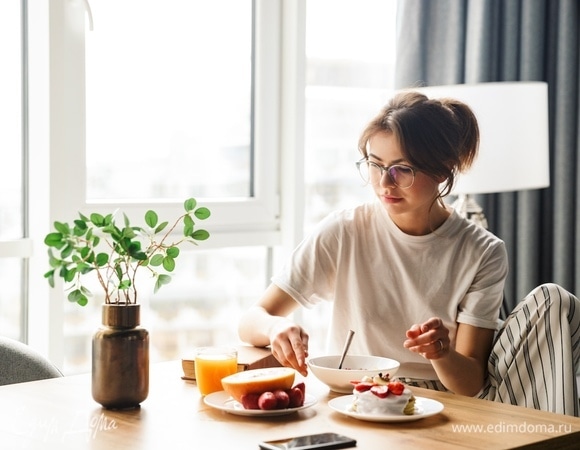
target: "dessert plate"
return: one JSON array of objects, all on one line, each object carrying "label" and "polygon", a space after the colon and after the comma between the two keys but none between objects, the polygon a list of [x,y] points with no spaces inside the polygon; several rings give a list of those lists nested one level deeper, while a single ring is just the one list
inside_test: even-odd
[{"label": "dessert plate", "polygon": [[220,391],[209,394],[204,397],[204,402],[209,406],[226,412],[232,414],[246,416],[277,416],[290,414],[310,407],[316,404],[317,402],[316,398],[306,392],[304,403],[302,406],[294,408],[289,408],[273,410],[261,410],[245,409],[242,404],[232,398],[229,394],[224,391]]},{"label": "dessert plate", "polygon": [[327,403],[334,410],[342,414],[361,420],[376,422],[405,422],[419,420],[440,413],[444,408],[443,404],[435,400],[422,397],[416,397],[415,406],[415,412],[413,415],[397,414],[363,414],[353,411],[348,410],[356,397],[353,395],[347,395],[334,398]]}]

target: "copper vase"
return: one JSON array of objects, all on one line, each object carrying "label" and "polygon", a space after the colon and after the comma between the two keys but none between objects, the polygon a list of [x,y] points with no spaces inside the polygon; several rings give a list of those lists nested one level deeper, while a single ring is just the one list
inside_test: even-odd
[{"label": "copper vase", "polygon": [[149,384],[149,332],[140,326],[140,305],[134,304],[104,304],[102,310],[102,327],[94,334],[92,342],[92,395],[95,401],[109,409],[122,409],[138,407],[148,396]]}]

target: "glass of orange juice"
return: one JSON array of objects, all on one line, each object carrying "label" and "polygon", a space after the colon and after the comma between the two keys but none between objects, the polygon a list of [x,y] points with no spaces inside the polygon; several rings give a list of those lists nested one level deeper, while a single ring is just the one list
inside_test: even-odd
[{"label": "glass of orange juice", "polygon": [[200,392],[204,396],[214,392],[223,391],[221,379],[227,376],[237,372],[237,349],[232,347],[201,347],[196,350],[195,355],[195,368],[196,382]]}]

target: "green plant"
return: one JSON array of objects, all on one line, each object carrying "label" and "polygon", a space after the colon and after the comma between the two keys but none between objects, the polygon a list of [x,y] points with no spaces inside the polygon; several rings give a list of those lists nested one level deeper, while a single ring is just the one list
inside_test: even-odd
[{"label": "green plant", "polygon": [[[146,227],[132,226],[128,217],[123,213],[124,223],[122,227],[117,225],[114,214],[102,215],[98,213],[91,213],[88,217],[82,214],[71,224],[54,221],[54,231],[46,235],[44,242],[48,247],[49,263],[51,269],[44,275],[51,287],[55,287],[55,276],[64,279],[68,300],[85,307],[92,293],[83,283],[84,276],[94,271],[105,295],[105,303],[131,304],[137,302],[136,276],[139,268],[147,268],[151,273],[155,281],[154,293],[171,281],[171,275],[157,271],[173,272],[175,265],[175,261],[180,253],[179,245],[186,242],[195,243],[208,239],[209,233],[202,229],[195,230],[194,218],[204,220],[211,216],[207,207],[197,207],[196,199],[190,198],[184,202],[185,213],[176,219],[169,229],[167,221],[159,223],[158,214],[149,209],[144,216]],[[173,232],[181,222],[183,227],[182,237],[176,241],[169,242]]]}]

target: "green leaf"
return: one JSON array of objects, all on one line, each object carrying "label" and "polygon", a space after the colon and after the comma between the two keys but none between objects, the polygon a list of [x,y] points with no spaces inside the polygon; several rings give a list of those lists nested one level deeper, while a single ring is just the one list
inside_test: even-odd
[{"label": "green leaf", "polygon": [[191,236],[194,230],[194,222],[191,216],[187,215],[183,217],[184,227],[183,232],[184,236]]},{"label": "green leaf", "polygon": [[69,235],[71,232],[70,228],[68,224],[55,221],[54,224],[54,226],[56,230],[64,235]]},{"label": "green leaf", "polygon": [[175,269],[175,261],[172,257],[168,256],[166,256],[163,260],[163,267],[166,271],[171,272]]},{"label": "green leaf", "polygon": [[109,255],[106,253],[98,253],[96,257],[96,264],[98,267],[102,267],[106,265],[108,263],[109,259]]},{"label": "green leaf", "polygon": [[93,270],[93,267],[91,265],[84,262],[81,262],[77,264],[76,268],[77,272],[78,272],[83,275],[88,273]]},{"label": "green leaf", "polygon": [[54,269],[45,273],[44,276],[48,280],[49,286],[53,288],[55,287],[54,272],[55,272]]},{"label": "green leaf", "polygon": [[197,230],[191,234],[191,236],[193,239],[201,241],[208,239],[210,235],[206,230]]},{"label": "green leaf", "polygon": [[68,244],[61,250],[61,258],[64,259],[65,259],[73,253],[74,247]]},{"label": "green leaf", "polygon": [[173,247],[169,247],[166,251],[167,255],[173,258],[177,258],[179,256],[180,252],[179,248],[174,246]]},{"label": "green leaf", "polygon": [[118,228],[113,224],[110,224],[103,226],[102,231],[105,233],[110,234],[113,239],[113,240],[117,241],[121,240],[123,235],[122,234],[121,230]]},{"label": "green leaf", "polygon": [[201,207],[196,210],[195,210],[194,214],[198,219],[203,220],[208,219],[206,218],[210,217],[211,213],[209,209],[205,207]]},{"label": "green leaf", "polygon": [[196,206],[197,202],[196,202],[195,198],[188,198],[184,203],[184,208],[186,212],[190,212],[194,210]]},{"label": "green leaf", "polygon": [[123,215],[125,227],[130,227],[130,221],[128,216],[124,213],[123,214]]},{"label": "green leaf", "polygon": [[126,280],[122,280],[120,284],[119,282],[118,289],[121,290],[126,290],[130,288],[131,286],[131,281],[127,279]]},{"label": "green leaf", "polygon": [[155,235],[156,234],[160,232],[167,227],[168,223],[167,221],[160,223],[154,231]]},{"label": "green leaf", "polygon": [[59,248],[62,245],[63,241],[63,235],[60,233],[56,232],[52,232],[52,233],[47,234],[44,240],[44,242],[47,246]]},{"label": "green leaf", "polygon": [[114,225],[114,214],[107,214],[104,218],[104,225]]},{"label": "green leaf", "polygon": [[77,273],[77,272],[76,268],[73,267],[72,269],[68,270],[66,270],[64,275],[63,278],[66,282],[72,282]]},{"label": "green leaf", "polygon": [[129,250],[129,248],[131,244],[131,240],[129,239],[119,239],[118,238],[117,243],[114,247],[114,251],[120,254],[121,255],[125,255]]},{"label": "green leaf", "polygon": [[140,251],[141,251],[141,244],[139,241],[135,241],[125,240],[127,247],[128,253],[131,255]]},{"label": "green leaf", "polygon": [[124,227],[122,231],[122,236],[126,238],[132,239],[137,236],[136,235],[134,231],[131,227]]},{"label": "green leaf", "polygon": [[100,227],[104,226],[105,222],[105,217],[98,213],[92,213],[90,216],[90,220],[95,226]]},{"label": "green leaf", "polygon": [[155,267],[160,266],[163,262],[163,255],[159,254],[157,254],[150,258],[150,265],[154,266]]},{"label": "green leaf", "polygon": [[59,267],[61,263],[61,260],[55,257],[51,249],[48,250],[49,258],[49,263],[50,267],[55,268]]},{"label": "green leaf", "polygon": [[93,265],[95,262],[95,253],[91,250],[89,254],[86,256],[85,261],[90,264]]},{"label": "green leaf", "polygon": [[145,215],[145,221],[147,225],[151,228],[155,228],[158,222],[158,217],[157,213],[151,210],[148,210]]},{"label": "green leaf", "polygon": [[154,289],[154,293],[156,293],[162,286],[170,283],[172,278],[168,275],[164,274],[159,274],[156,280],[156,281]]},{"label": "green leaf", "polygon": [[144,261],[148,259],[147,254],[144,252],[140,251],[129,255],[133,258],[139,261]]},{"label": "green leaf", "polygon": [[91,248],[87,246],[81,247],[79,251],[78,249],[79,254],[82,259],[86,259],[91,251]]},{"label": "green leaf", "polygon": [[88,302],[87,296],[79,289],[77,289],[70,292],[67,297],[69,302],[76,303],[82,306],[86,306]]},{"label": "green leaf", "polygon": [[86,287],[82,286],[80,286],[80,288],[81,292],[87,296],[88,298],[88,296],[92,296],[92,294]]},{"label": "green leaf", "polygon": [[86,230],[88,227],[85,221],[77,219],[78,220],[74,220],[75,227],[79,229],[80,230]]}]

